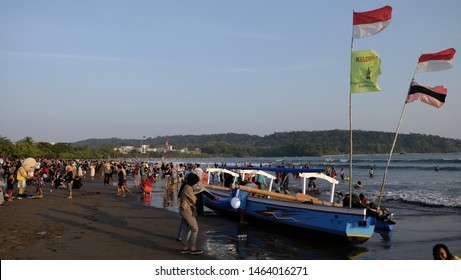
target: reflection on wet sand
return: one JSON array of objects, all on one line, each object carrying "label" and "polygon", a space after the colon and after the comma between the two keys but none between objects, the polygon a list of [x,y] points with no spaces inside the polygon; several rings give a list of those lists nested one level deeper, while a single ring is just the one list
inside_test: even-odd
[{"label": "reflection on wet sand", "polygon": [[176,206],[177,205],[176,202],[177,202],[175,193],[176,194],[177,193],[178,185],[177,183],[172,183],[174,184],[167,184],[164,189],[163,202],[163,206],[164,208]]},{"label": "reflection on wet sand", "polygon": [[[234,226],[228,227],[220,227],[215,230],[206,232],[206,248],[208,253],[218,259],[271,260],[283,260],[288,259],[297,260],[329,260],[336,259],[340,260],[351,259],[364,259],[370,251],[365,247],[357,247],[350,245],[338,243],[332,243],[325,240],[320,240],[308,234],[294,234],[288,229],[283,232],[271,230],[268,225],[255,223],[254,224],[242,225],[236,221]],[[217,215],[216,218],[224,218]]]}]

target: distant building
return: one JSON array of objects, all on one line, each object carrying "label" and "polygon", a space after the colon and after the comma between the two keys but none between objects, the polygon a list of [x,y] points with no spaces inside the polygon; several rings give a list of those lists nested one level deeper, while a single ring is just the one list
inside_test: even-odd
[{"label": "distant building", "polygon": [[136,149],[135,148],[134,146],[122,146],[118,148],[114,148],[114,150],[124,154],[127,154]]},{"label": "distant building", "polygon": [[140,149],[137,150],[142,154],[144,154],[148,152],[157,152],[157,148],[151,148],[150,145],[141,145]]},{"label": "distant building", "polygon": [[139,152],[137,153],[145,154],[149,152],[167,151],[168,152],[178,152],[187,154],[191,153],[192,154],[201,154],[201,150],[200,148],[196,148],[192,150],[190,150],[186,147],[178,150],[173,149],[173,145],[168,145],[165,147],[150,147],[150,145],[141,145],[140,147],[130,146],[122,146],[118,148],[114,148],[114,150],[123,154],[128,154],[134,151]]}]

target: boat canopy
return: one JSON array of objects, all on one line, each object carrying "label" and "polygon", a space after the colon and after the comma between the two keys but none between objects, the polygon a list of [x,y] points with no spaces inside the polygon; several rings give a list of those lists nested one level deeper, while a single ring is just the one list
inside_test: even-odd
[{"label": "boat canopy", "polygon": [[269,188],[270,191],[271,189],[274,181],[277,177],[274,175],[268,173],[262,170],[251,170],[247,169],[245,170],[241,170],[242,174],[242,178],[245,178],[245,175],[248,174],[261,175],[270,179]]},{"label": "boat canopy", "polygon": [[224,169],[228,169],[239,170],[237,169],[244,170],[256,170],[269,171],[278,172],[295,173],[316,172],[323,172],[324,170],[325,169],[315,168],[293,168],[277,167],[257,166],[231,166],[227,165],[225,166],[220,166],[218,167]]},{"label": "boat canopy", "polygon": [[[334,199],[335,185],[339,183],[336,179],[322,173],[323,169],[296,168],[275,168],[265,167],[233,166],[222,166],[217,168],[209,168],[206,170],[208,173],[208,185],[209,183],[210,173],[213,172],[222,173],[220,172],[231,174],[234,178],[234,182],[235,184],[240,176],[240,174],[233,172],[238,170],[242,174],[241,178],[245,178],[246,174],[256,174],[264,176],[270,179],[269,191],[272,191],[273,182],[277,177],[272,174],[266,172],[266,171],[283,172],[289,172],[285,170],[289,170],[293,173],[299,173],[297,172],[292,172],[295,170],[307,170],[307,172],[300,172],[299,175],[303,180],[303,185],[302,194],[306,195],[306,189],[308,182],[308,178],[317,178],[325,180],[331,183],[330,196],[329,202],[333,203]],[[228,170],[230,169],[234,170],[234,171]]]},{"label": "boat canopy", "polygon": [[306,181],[310,178],[318,178],[323,179],[331,183],[332,185],[330,193],[330,202],[333,203],[334,199],[334,197],[335,185],[339,183],[338,180],[323,173],[317,172],[305,172],[307,173],[302,173],[298,175],[303,178],[303,189],[302,193],[306,195]]},{"label": "boat canopy", "polygon": [[222,171],[222,173],[226,173],[231,175],[235,178],[234,179],[233,183],[236,183],[239,177],[239,174],[234,172],[233,171],[221,168],[207,168],[206,171],[208,173],[208,177],[207,184],[211,183],[209,181],[211,176],[209,175],[213,172],[217,172],[219,175]]}]

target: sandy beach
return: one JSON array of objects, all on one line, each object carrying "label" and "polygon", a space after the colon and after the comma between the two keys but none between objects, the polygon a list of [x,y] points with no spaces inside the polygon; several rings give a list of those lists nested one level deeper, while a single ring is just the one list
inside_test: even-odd
[{"label": "sandy beach", "polygon": [[[159,207],[152,207],[150,202],[143,203],[137,190],[125,197],[116,197],[116,187],[104,185],[101,179],[84,181],[82,189],[74,190],[73,199],[67,199],[67,190],[46,187],[44,199],[28,198],[6,202],[0,208],[0,257],[2,265],[2,279],[15,279],[20,271],[21,278],[28,277],[52,280],[70,276],[74,279],[94,276],[115,279],[126,279],[130,277],[153,277],[157,279],[179,279],[191,276],[167,274],[176,269],[200,269],[200,275],[207,275],[208,269],[220,271],[224,269],[242,276],[267,280],[267,275],[252,273],[259,268],[299,268],[313,279],[323,279],[332,264],[337,268],[331,275],[350,279],[357,276],[344,277],[343,270],[350,269],[374,274],[384,265],[392,265],[395,276],[399,270],[400,275],[432,277],[459,274],[459,262],[424,262],[423,266],[420,260],[431,260],[431,247],[437,242],[444,242],[450,245],[456,253],[460,252],[459,226],[461,221],[456,213],[434,218],[431,214],[421,217],[415,212],[402,213],[391,241],[383,239],[378,233],[368,242],[358,247],[341,246],[310,240],[309,236],[299,237],[261,225],[247,225],[248,239],[243,242],[235,238],[239,227],[236,221],[215,215],[206,214],[198,218],[200,230],[197,244],[205,250],[202,255],[181,254],[181,242],[175,240],[179,222],[178,214],[173,211]],[[213,274],[214,279],[230,279],[222,275]],[[153,196],[162,196],[162,192],[157,188]],[[33,194],[35,189],[31,185],[26,193]],[[396,260],[390,264],[382,260]],[[385,273],[381,276],[388,278],[389,274]],[[161,269],[165,269],[163,274],[158,274]],[[365,260],[381,260],[376,262],[370,262]],[[402,262],[398,260],[414,260]]]},{"label": "sandy beach", "polygon": [[[461,249],[461,240],[460,235],[461,219],[456,209],[442,212],[425,208],[399,209],[396,203],[392,208],[398,212],[397,223],[391,238],[382,234],[376,234],[366,243],[356,246],[332,243],[327,240],[319,241],[304,233],[288,232],[282,228],[256,223],[250,223],[242,228],[238,225],[237,221],[208,213],[198,217],[199,228],[198,244],[205,252],[201,255],[181,254],[182,243],[175,240],[180,218],[173,208],[162,208],[163,186],[161,181],[154,188],[152,201],[143,202],[138,189],[132,189],[134,194],[123,197],[116,197],[116,186],[104,185],[102,179],[85,180],[81,189],[74,190],[73,199],[67,199],[67,191],[63,189],[54,189],[47,184],[44,198],[40,199],[25,198],[20,200],[6,201],[0,209],[0,260],[7,260],[350,260],[430,260],[432,247],[435,243],[447,243],[455,254],[460,255]],[[242,231],[249,237],[244,240],[236,238]],[[29,186],[27,192],[30,196],[35,190],[33,186]]]},{"label": "sandy beach", "polygon": [[[74,190],[73,199],[66,199],[67,191],[63,189],[55,189],[46,184],[44,199],[33,199],[27,198],[20,200],[6,201],[0,209],[2,230],[0,232],[0,259],[5,260],[27,259],[34,260],[153,260],[210,259],[206,252],[202,255],[189,255],[180,253],[182,246],[176,239],[179,221],[178,215],[171,211],[147,206],[139,203],[139,190],[133,190],[133,194],[122,197],[116,197],[116,187],[106,185],[99,179],[84,181],[82,189]],[[200,231],[197,245],[203,245],[204,232],[218,223],[225,223],[230,221],[203,216],[199,218]],[[29,186],[27,192],[30,195],[34,194],[35,186]]]}]

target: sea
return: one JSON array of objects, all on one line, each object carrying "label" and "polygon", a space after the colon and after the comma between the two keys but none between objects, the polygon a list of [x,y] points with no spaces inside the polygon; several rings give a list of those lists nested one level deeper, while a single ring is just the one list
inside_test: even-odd
[{"label": "sea", "polygon": [[[343,260],[347,259],[372,260],[417,260],[432,259],[432,246],[438,243],[445,243],[455,255],[461,255],[461,153],[408,154],[393,154],[389,161],[389,155],[353,155],[352,160],[352,175],[350,171],[350,155],[340,155],[304,157],[217,158],[177,160],[165,160],[174,163],[199,163],[204,170],[206,166],[226,164],[243,166],[248,164],[268,166],[301,167],[308,165],[312,168],[325,169],[327,166],[336,170],[339,183],[336,187],[337,192],[347,193],[349,189],[349,181],[340,179],[340,170],[344,169],[345,175],[352,178],[352,184],[361,181],[363,187],[359,190],[371,201],[376,203],[382,193],[381,208],[388,208],[394,215],[395,226],[392,231],[376,231],[371,239],[361,245],[339,244],[309,234],[263,224],[240,225],[236,222],[228,226],[217,226],[215,230],[206,232],[205,246],[208,253],[216,259],[282,260],[286,259],[301,260]],[[155,192],[162,194],[162,180],[154,188],[154,195],[148,206],[168,209],[177,212],[177,202],[165,203],[162,195],[155,196]],[[328,198],[331,185],[318,179],[317,190]],[[290,177],[289,191],[295,193],[302,189],[302,182]],[[204,214],[220,223],[218,219],[228,219],[208,209]],[[387,167],[386,180],[383,179]],[[374,175],[369,176],[372,168]],[[152,163],[159,162],[154,159]]]}]

